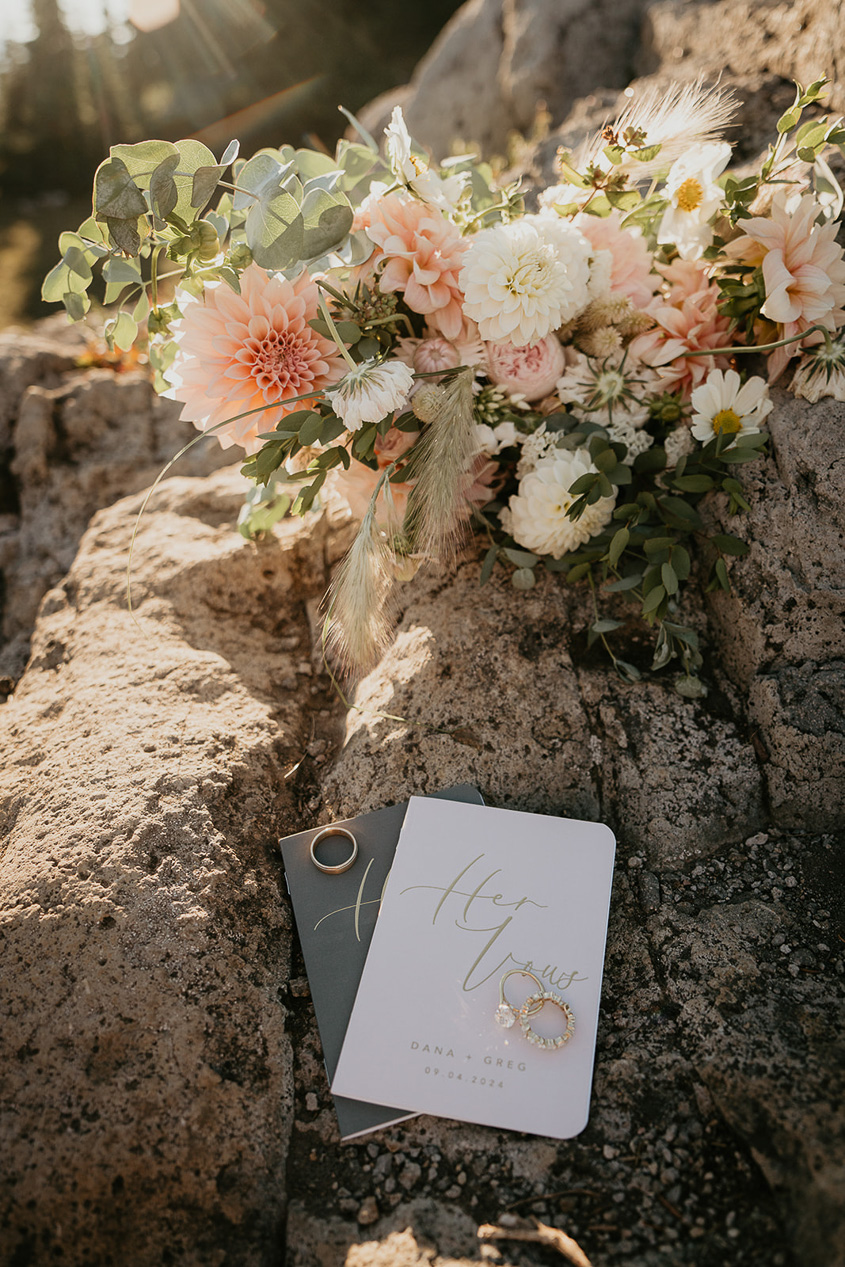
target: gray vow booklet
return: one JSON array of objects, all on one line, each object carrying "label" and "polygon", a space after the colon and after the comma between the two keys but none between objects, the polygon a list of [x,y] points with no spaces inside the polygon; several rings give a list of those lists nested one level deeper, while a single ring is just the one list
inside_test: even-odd
[{"label": "gray vow booklet", "polygon": [[[352,867],[338,874],[325,874],[313,866],[309,848],[320,827],[286,837],[279,841],[320,1034],[329,1082],[333,1079],[379,909],[381,897],[392,862],[408,804],[403,803],[333,824],[351,831],[358,842],[358,855]],[[411,1111],[333,1096],[342,1139],[348,1140],[417,1115]],[[333,864],[349,855],[351,843],[340,837],[325,840],[317,847],[320,860]],[[470,785],[461,785],[433,794],[440,799],[485,804],[482,795]]]}]

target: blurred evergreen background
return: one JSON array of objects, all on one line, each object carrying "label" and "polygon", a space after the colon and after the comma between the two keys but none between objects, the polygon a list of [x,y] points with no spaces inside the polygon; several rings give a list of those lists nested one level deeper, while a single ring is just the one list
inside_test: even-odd
[{"label": "blurred evergreen background", "polygon": [[57,233],[81,222],[89,213],[93,173],[111,144],[155,137],[173,140],[194,135],[219,154],[232,136],[241,140],[241,154],[284,142],[332,147],[347,125],[337,105],[354,111],[382,91],[404,82],[461,0],[201,0],[0,0],[0,327],[31,321],[52,311],[39,301],[40,280],[57,259]]}]

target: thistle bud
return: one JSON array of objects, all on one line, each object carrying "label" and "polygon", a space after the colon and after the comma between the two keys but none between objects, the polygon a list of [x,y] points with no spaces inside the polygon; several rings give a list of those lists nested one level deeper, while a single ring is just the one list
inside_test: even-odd
[{"label": "thistle bud", "polygon": [[443,389],[435,385],[431,384],[421,387],[414,397],[411,406],[414,415],[421,421],[427,423],[433,423],[438,418],[443,407],[445,396]]}]

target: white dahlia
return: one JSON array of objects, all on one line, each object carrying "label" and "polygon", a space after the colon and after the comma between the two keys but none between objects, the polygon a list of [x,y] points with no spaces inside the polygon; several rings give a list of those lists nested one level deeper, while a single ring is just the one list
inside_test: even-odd
[{"label": "white dahlia", "polygon": [[380,363],[371,359],[362,363],[348,373],[338,387],[327,393],[334,411],[349,431],[356,431],[366,423],[378,423],[405,403],[414,382],[412,371],[400,361],[393,360]]},{"label": "white dahlia", "polygon": [[602,530],[610,520],[616,498],[603,498],[586,508],[578,520],[571,520],[566,513],[576,499],[569,491],[573,483],[582,476],[595,471],[587,449],[573,451],[557,450],[554,454],[541,460],[532,471],[521,480],[518,493],[510,498],[508,507],[500,513],[501,522],[517,543],[532,551],[558,559],[577,548]]},{"label": "white dahlia", "polygon": [[555,216],[527,215],[509,224],[501,224],[471,236],[458,281],[464,294],[463,312],[478,324],[481,337],[487,342],[508,343],[521,347],[533,344],[575,317],[588,304],[591,245],[576,228]]}]

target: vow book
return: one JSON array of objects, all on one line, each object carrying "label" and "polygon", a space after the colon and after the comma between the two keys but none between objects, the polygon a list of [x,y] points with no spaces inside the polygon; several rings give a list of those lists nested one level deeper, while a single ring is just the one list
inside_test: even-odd
[{"label": "vow book", "polygon": [[[611,829],[600,824],[416,797],[410,800],[334,1078],[332,1094],[380,1104],[400,1104],[419,1112],[557,1138],[570,1138],[584,1129],[588,1116],[615,845]],[[508,1029],[496,1022],[501,993],[516,1012],[541,988],[567,1004],[568,1012],[552,1000],[538,1001]],[[562,1047],[545,1044],[564,1034],[571,1014],[575,1030]]]},{"label": "vow book", "polygon": [[[407,806],[405,802],[333,824],[353,832],[360,850],[350,869],[330,875],[315,868],[309,852],[312,839],[320,832],[319,826],[284,838],[279,842],[306,967],[328,1078],[331,1083],[379,911],[383,888],[391,866]],[[375,1103],[362,1103],[353,1098],[333,1095],[342,1139],[348,1140],[416,1115],[416,1110],[389,1106],[403,1101],[385,1102],[377,1095]],[[351,843],[344,837],[333,837],[318,845],[321,860],[334,866],[350,855]],[[469,785],[461,785],[432,795],[484,804],[480,792]]]}]

